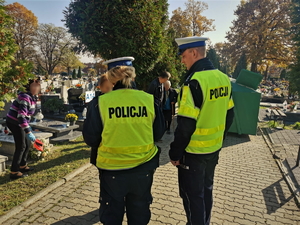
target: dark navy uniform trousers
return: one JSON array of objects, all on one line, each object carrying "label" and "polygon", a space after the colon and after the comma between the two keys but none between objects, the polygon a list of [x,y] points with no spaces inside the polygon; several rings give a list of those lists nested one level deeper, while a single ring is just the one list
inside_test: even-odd
[{"label": "dark navy uniform trousers", "polygon": [[150,208],[152,201],[151,189],[153,181],[153,177],[155,169],[152,168],[158,168],[159,158],[159,152],[152,160],[138,167],[129,170],[115,171],[99,170],[100,186],[100,206],[99,213],[100,221],[105,225],[121,225],[126,211],[127,221],[128,225],[146,225],[149,223],[151,215]]},{"label": "dark navy uniform trousers", "polygon": [[213,194],[212,196],[214,174],[215,168],[218,162],[219,155],[219,151],[210,154],[200,155],[186,153],[183,157],[180,164],[182,165],[178,166],[179,190],[180,195],[183,200],[183,203],[187,218],[187,225],[207,225],[210,223],[211,213],[213,202]]}]

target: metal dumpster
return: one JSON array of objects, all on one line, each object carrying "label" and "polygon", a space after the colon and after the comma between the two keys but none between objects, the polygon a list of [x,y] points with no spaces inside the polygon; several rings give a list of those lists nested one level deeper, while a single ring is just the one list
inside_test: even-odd
[{"label": "metal dumpster", "polygon": [[248,134],[255,135],[257,130],[258,117],[261,97],[261,93],[257,92],[256,90],[263,77],[259,74],[246,70],[242,70],[236,80],[234,79],[231,80],[232,86],[232,92],[233,100],[235,105],[234,109],[235,115],[233,123],[229,130],[229,132],[240,134]]}]

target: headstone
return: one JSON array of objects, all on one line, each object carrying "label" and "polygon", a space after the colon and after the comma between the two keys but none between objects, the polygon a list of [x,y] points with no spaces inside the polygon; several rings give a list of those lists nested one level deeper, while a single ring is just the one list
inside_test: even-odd
[{"label": "headstone", "polygon": [[68,91],[68,100],[69,104],[79,103],[80,102],[79,97],[83,92],[83,89],[75,88],[70,88]]},{"label": "headstone", "polygon": [[48,85],[47,82],[43,81],[41,81],[40,85],[41,83],[41,91],[43,94],[46,90]]},{"label": "headstone", "polygon": [[67,87],[71,87],[71,80],[66,80],[65,83],[66,88]]},{"label": "headstone", "polygon": [[79,83],[79,80],[71,80],[71,85],[75,85]]},{"label": "headstone", "polygon": [[6,168],[5,163],[8,159],[8,157],[6,156],[0,155],[0,174],[4,172],[5,172]]},{"label": "headstone", "polygon": [[66,85],[62,85],[64,86],[61,86],[61,90],[60,95],[61,93],[61,97],[63,100],[65,105],[66,104],[68,103],[68,90]]},{"label": "headstone", "polygon": [[283,111],[286,112],[287,110],[287,104],[288,106],[286,99],[283,103]]},{"label": "headstone", "polygon": [[59,86],[58,81],[53,81],[53,84],[54,88],[58,88]]}]

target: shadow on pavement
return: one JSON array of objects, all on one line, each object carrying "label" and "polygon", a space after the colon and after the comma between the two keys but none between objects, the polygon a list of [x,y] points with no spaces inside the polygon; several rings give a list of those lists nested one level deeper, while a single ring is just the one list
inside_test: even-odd
[{"label": "shadow on pavement", "polygon": [[62,220],[51,224],[52,225],[59,225],[74,224],[91,225],[93,225],[99,223],[98,209],[81,216],[72,216],[68,218]]},{"label": "shadow on pavement", "polygon": [[236,145],[239,144],[245,143],[247,142],[251,142],[249,135],[241,135],[233,133],[228,133],[223,143],[223,147],[221,148],[223,148]]},{"label": "shadow on pavement", "polygon": [[267,214],[269,214],[269,215],[276,212],[276,211],[288,202],[294,197],[291,194],[287,199],[285,196],[283,190],[281,186],[281,182],[283,182],[285,185],[285,182],[282,177],[281,179],[262,190],[262,192],[264,197],[265,203],[267,210]]}]

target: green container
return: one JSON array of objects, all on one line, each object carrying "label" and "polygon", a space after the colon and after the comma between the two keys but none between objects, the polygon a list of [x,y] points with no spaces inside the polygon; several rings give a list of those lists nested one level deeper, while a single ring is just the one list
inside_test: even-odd
[{"label": "green container", "polygon": [[263,77],[262,75],[257,73],[253,72],[243,69],[242,69],[237,78],[235,82],[242,85],[253,89],[256,90],[261,81],[262,81]]},{"label": "green container", "polygon": [[[259,74],[254,73],[256,75],[252,76],[248,76],[252,74],[252,72],[243,70],[240,74],[237,80],[232,79],[232,95],[235,106],[234,109],[235,115],[234,120],[229,132],[240,134],[246,134],[255,135],[257,131],[257,127],[259,110],[260,105],[261,93],[260,93],[253,89],[254,88],[256,89],[258,85],[262,78],[263,77]],[[246,85],[252,86],[248,88]],[[237,83],[238,81],[242,83]]]}]

